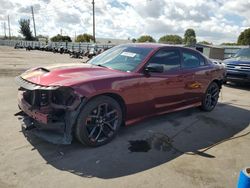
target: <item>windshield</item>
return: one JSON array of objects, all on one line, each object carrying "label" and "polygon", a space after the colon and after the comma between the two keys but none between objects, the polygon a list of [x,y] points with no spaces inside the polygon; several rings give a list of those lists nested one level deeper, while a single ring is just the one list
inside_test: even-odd
[{"label": "windshield", "polygon": [[250,58],[250,48],[244,48],[246,49],[241,49],[233,56],[235,57]]},{"label": "windshield", "polygon": [[152,50],[152,48],[147,48],[131,46],[118,46],[110,49],[97,56],[89,61],[88,63],[99,66],[101,66],[109,68],[126,72],[129,72],[135,70],[137,66],[141,63]]}]

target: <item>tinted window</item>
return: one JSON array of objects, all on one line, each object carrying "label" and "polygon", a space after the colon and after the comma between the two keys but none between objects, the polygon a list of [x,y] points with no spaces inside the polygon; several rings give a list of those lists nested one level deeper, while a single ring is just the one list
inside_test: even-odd
[{"label": "tinted window", "polygon": [[200,64],[201,66],[206,64],[205,61],[204,56],[203,58],[200,54]]},{"label": "tinted window", "polygon": [[186,51],[184,52],[183,53],[183,67],[186,68],[190,68],[199,67],[200,65],[200,60],[198,54],[192,52]]},{"label": "tinted window", "polygon": [[149,61],[149,64],[159,64],[164,66],[164,71],[176,69],[180,68],[180,54],[178,50],[173,50],[161,49],[163,50],[159,50]]}]

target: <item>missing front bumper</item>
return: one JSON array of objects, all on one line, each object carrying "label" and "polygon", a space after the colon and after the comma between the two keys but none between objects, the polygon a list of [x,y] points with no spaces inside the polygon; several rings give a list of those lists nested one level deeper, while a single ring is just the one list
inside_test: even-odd
[{"label": "missing front bumper", "polygon": [[79,113],[85,103],[86,99],[84,97],[80,96],[74,92],[71,88],[65,87],[49,86],[47,87],[28,82],[20,77],[17,77],[16,81],[20,86],[18,93],[18,105],[20,109],[24,112],[20,119],[22,122],[23,131],[28,134],[31,133],[49,142],[56,144],[70,144],[72,141],[75,123],[77,119]]},{"label": "missing front bumper", "polygon": [[31,134],[44,140],[54,144],[71,144],[72,140],[72,137],[71,132],[64,131],[66,130],[66,124],[62,122],[63,123],[45,124],[39,123],[39,122],[26,115],[23,115],[20,119],[22,127],[22,132],[23,130],[24,135],[28,136],[28,134]]},{"label": "missing front bumper", "polygon": [[73,138],[74,126],[76,122],[78,116],[86,100],[83,98],[81,99],[80,104],[77,108],[72,111],[66,110],[64,112],[63,116],[61,116],[60,120],[55,121],[51,118],[51,114],[49,114],[43,113],[35,109],[31,110],[31,105],[29,105],[23,98],[21,93],[18,97],[18,105],[19,107],[22,111],[23,112],[20,119],[24,133],[27,134],[31,133],[40,138],[54,144],[71,144]]}]

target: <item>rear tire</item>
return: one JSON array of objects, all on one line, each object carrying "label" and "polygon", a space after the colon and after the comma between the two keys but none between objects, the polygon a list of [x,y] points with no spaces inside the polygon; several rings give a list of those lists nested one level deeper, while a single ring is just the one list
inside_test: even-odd
[{"label": "rear tire", "polygon": [[77,139],[83,144],[88,146],[95,147],[103,145],[111,141],[116,135],[122,123],[123,117],[122,111],[120,106],[118,102],[114,99],[110,97],[106,96],[99,96],[89,101],[84,107],[80,113],[77,122],[75,130],[75,134]]},{"label": "rear tire", "polygon": [[208,87],[206,92],[202,101],[201,109],[204,111],[208,111],[208,112],[213,110],[215,107],[218,101],[220,91],[220,87],[219,86],[216,82],[212,82]]}]

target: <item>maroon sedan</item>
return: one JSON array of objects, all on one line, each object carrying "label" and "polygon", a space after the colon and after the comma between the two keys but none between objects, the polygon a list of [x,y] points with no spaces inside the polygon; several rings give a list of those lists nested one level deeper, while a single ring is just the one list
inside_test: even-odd
[{"label": "maroon sedan", "polygon": [[126,44],[112,48],[92,59],[86,64],[81,64],[57,65],[49,67],[39,67],[27,71],[15,79],[20,86],[18,97],[19,107],[27,116],[29,120],[25,127],[37,135],[53,143],[68,144],[72,141],[73,135],[82,143],[91,146],[99,146],[107,143],[113,139],[117,133],[121,125],[128,125],[150,116],[157,115],[193,107],[201,107],[202,110],[209,111],[213,110],[217,103],[225,72],[224,68],[214,64],[208,59],[198,52],[187,48],[154,44]]}]

